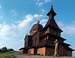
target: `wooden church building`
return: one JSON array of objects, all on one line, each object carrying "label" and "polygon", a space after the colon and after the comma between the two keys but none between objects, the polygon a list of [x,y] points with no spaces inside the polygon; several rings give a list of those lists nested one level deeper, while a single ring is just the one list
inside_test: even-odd
[{"label": "wooden church building", "polygon": [[61,36],[61,32],[63,32],[59,27],[55,21],[54,16],[55,18],[56,14],[52,6],[51,9],[48,13],[47,16],[48,16],[48,20],[45,26],[44,27],[38,22],[35,24],[33,26],[30,31],[30,35],[26,35],[24,40],[25,40],[23,51],[23,53],[34,55],[50,56],[72,56],[72,53],[73,49],[69,47],[71,45],[64,42],[66,39],[62,38]]}]

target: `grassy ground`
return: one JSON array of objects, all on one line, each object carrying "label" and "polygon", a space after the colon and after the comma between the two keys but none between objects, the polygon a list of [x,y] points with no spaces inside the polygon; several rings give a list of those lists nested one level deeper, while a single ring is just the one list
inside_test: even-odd
[{"label": "grassy ground", "polygon": [[0,58],[17,58],[14,56],[20,53],[15,52],[11,53],[13,52],[8,52],[6,53],[0,53]]}]

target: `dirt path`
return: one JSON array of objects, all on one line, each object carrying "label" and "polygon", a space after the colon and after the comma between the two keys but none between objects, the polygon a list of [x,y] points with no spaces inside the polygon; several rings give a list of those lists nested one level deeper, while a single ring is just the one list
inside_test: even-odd
[{"label": "dirt path", "polygon": [[57,57],[45,56],[33,56],[21,55],[17,55],[16,58],[75,58],[75,57]]}]

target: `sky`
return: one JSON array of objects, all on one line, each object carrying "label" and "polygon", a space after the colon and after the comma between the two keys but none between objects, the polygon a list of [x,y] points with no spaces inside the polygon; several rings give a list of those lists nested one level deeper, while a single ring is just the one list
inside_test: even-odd
[{"label": "sky", "polygon": [[59,26],[63,31],[61,35],[61,37],[65,38],[67,40],[64,42],[71,44],[70,48],[71,46],[74,50],[75,48],[75,5],[74,7],[75,3],[74,4],[75,0],[0,0],[0,48],[5,47],[5,46],[9,48],[13,48],[13,49],[17,50],[23,47],[24,45],[24,41],[25,35],[29,33],[30,30],[34,23],[35,24],[37,21],[38,18],[40,20],[40,24],[42,24],[44,26],[46,23],[48,19],[47,15],[46,15],[49,11],[51,7],[51,4],[53,4],[53,7],[55,11],[58,14],[55,16],[55,20]]}]

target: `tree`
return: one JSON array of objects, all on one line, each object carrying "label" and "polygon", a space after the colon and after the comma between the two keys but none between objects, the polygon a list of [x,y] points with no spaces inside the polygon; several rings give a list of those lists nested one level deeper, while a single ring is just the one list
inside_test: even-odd
[{"label": "tree", "polygon": [[6,47],[4,47],[1,49],[1,53],[2,51],[3,53],[8,51]]},{"label": "tree", "polygon": [[14,51],[14,49],[10,48],[12,49],[8,49],[9,52]]}]

